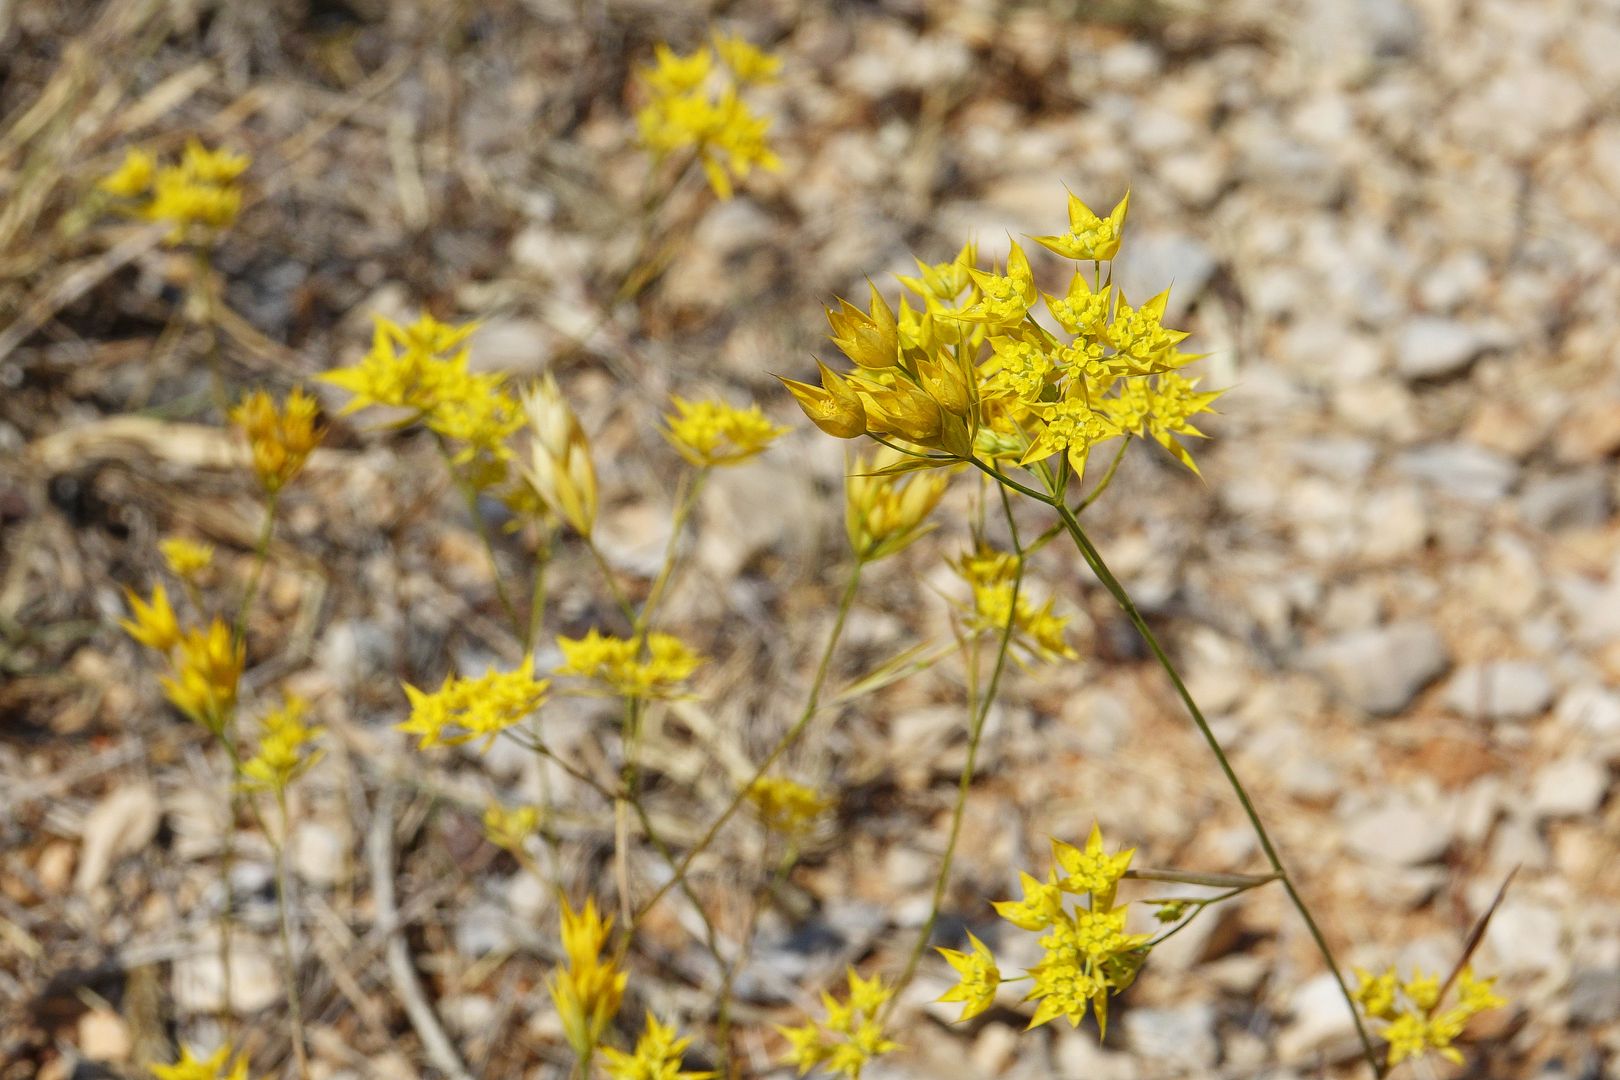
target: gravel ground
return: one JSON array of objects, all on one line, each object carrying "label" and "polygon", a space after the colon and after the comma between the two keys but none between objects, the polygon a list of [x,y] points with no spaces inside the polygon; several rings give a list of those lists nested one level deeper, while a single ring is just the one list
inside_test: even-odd
[{"label": "gravel ground", "polygon": [[[659,209],[651,283],[626,302],[612,296],[635,255],[647,160],[634,143],[630,74],[659,40],[696,45],[711,16],[648,4],[300,2],[19,3],[0,15],[0,1078],[130,1076],[177,1041],[219,1038],[220,762],[203,734],[166,711],[150,663],[117,629],[123,586],[155,579],[157,538],[181,531],[216,543],[220,590],[248,574],[259,517],[209,394],[208,334],[178,309],[195,268],[148,229],[85,213],[85,193],[131,143],[170,148],[191,133],[253,153],[248,205],[219,253],[226,383],[283,389],[362,352],[373,312],[480,320],[474,363],[524,376],[554,369],[592,437],[604,492],[603,549],[626,581],[643,590],[664,551],[676,461],[655,430],[669,392],[753,398],[795,431],[754,464],[718,475],[704,491],[666,617],[717,658],[669,718],[652,810],[687,841],[795,716],[842,583],[841,447],[805,425],[770,373],[805,376],[826,345],[820,305],[979,237],[984,250],[1061,225],[1064,185],[1103,207],[1132,190],[1120,282],[1135,297],[1173,280],[1172,309],[1224,395],[1195,479],[1166,457],[1134,452],[1091,517],[1097,542],[1183,666],[1340,955],[1352,965],[1448,967],[1510,870],[1519,871],[1475,958],[1512,1004],[1475,1022],[1465,1064],[1433,1075],[1549,1079],[1620,1075],[1620,801],[1608,798],[1620,750],[1620,306],[1620,7],[1596,0],[1114,0],[1099,4],[741,3],[712,18],[783,55],[782,81],[760,92],[784,166],[719,204],[693,176]],[[334,416],[328,444],[287,498],[243,685],[251,715],[288,685],[319,703],[330,751],[299,788],[294,853],[314,1072],[325,1079],[441,1076],[388,972],[397,941],[469,1070],[491,1078],[563,1077],[567,1058],[542,982],[556,955],[553,898],[480,836],[484,801],[533,791],[542,771],[524,754],[416,753],[393,727],[406,708],[398,687],[518,658],[477,536],[426,435]],[[1080,661],[1011,672],[987,731],[939,940],[995,932],[989,908],[1042,860],[1047,836],[1082,840],[1093,819],[1151,866],[1252,873],[1265,863],[1202,743],[1107,594],[1055,543],[1033,560],[1031,579],[1069,615]],[[1094,1028],[1021,1031],[1031,1009],[1014,998],[965,1026],[931,1004],[947,974],[929,960],[896,1015],[904,1051],[868,1069],[867,1077],[1295,1078],[1358,1075],[1344,1007],[1281,891],[1252,892],[1158,951],[1098,1045]],[[738,987],[742,1071],[771,1076],[784,1024],[848,963],[895,973],[922,923],[965,748],[961,664],[955,658],[834,712],[792,767],[840,793],[839,813],[762,915]],[[965,545],[974,486],[962,477],[929,538],[870,574],[837,666],[838,686],[906,647],[951,640],[942,561]],[[234,825],[238,954],[230,1027],[264,1075],[288,1075],[268,843],[246,817]],[[686,902],[663,905],[636,960],[632,1006],[693,1016],[713,975]],[[553,768],[570,882],[611,881],[612,812]],[[585,551],[564,543],[551,576],[550,630],[574,634],[613,617]],[[742,927],[758,832],[737,828],[695,880],[725,933]],[[602,703],[571,700],[547,715],[559,747],[594,754]],[[502,578],[527,581],[527,536],[499,538]]]}]

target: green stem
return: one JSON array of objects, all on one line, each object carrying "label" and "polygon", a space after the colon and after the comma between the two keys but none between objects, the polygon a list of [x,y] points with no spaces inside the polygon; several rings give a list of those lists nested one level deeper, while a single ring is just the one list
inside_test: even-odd
[{"label": "green stem", "polygon": [[233,642],[240,643],[245,641],[247,622],[252,606],[256,602],[268,561],[269,551],[279,504],[279,493],[269,493],[266,497],[266,509],[264,521],[255,547],[255,561],[233,624]]},{"label": "green stem", "polygon": [[[753,892],[749,910],[735,954],[725,968],[716,1010],[716,1045],[721,1058],[720,1076],[727,1080],[733,1080],[733,1066],[731,1040],[732,1018],[731,1014],[732,990],[736,976],[747,960],[760,913],[766,899],[784,884],[798,860],[797,845],[790,842],[786,853],[774,872],[767,877],[762,873],[760,883]],[[762,871],[769,857],[770,830],[765,826],[761,853]]]},{"label": "green stem", "polygon": [[1248,793],[1209,724],[1159,640],[1118,579],[1114,576],[1070,509],[1060,500],[1038,495],[1037,499],[1056,509],[1083,559],[1126,615],[1163,670],[1218,763],[1221,770],[1242,807],[1266,859],[1306,927],[1349,1008],[1365,1057],[1377,1078],[1385,1073],[1349,988],[1325,936],[1281,860],[1277,850]]},{"label": "green stem", "polygon": [[208,340],[207,354],[212,392],[222,423],[228,418],[230,409],[224,381],[223,364],[213,283],[214,276],[211,250],[202,244],[194,248],[196,282],[194,287],[201,302]]},{"label": "green stem", "polygon": [[690,481],[683,474],[672,517],[671,531],[660,570],[635,621],[634,634],[639,635],[650,626],[652,616],[672,577],[678,557],[678,548],[680,536],[688,521],[710,470],[705,468],[699,470]]},{"label": "green stem", "polygon": [[486,523],[479,509],[477,488],[463,476],[456,464],[445,437],[437,432],[432,432],[453,481],[462,493],[469,516],[474,524],[486,553],[499,602],[515,632],[522,634],[525,624],[520,618],[506,588],[496,556],[495,548]]},{"label": "green stem", "polygon": [[524,642],[526,654],[532,652],[539,640],[547,599],[546,573],[550,558],[550,539],[541,526],[542,532],[535,555],[534,578],[531,591],[530,612],[526,637]]},{"label": "green stem", "polygon": [[1003,675],[1017,621],[1016,614],[1025,566],[1024,554],[1006,490],[998,486],[1016,557],[1008,621],[1002,628],[991,676],[982,694],[968,696],[971,721],[966,759],[959,780],[947,842],[933,888],[930,909],[895,988],[896,997],[891,1000],[890,1007],[913,977],[930,940],[946,894],[974,772],[983,729]]},{"label": "green stem", "polygon": [[617,605],[627,621],[633,626],[637,621],[636,609],[621,586],[602,552],[591,536],[584,537],[587,549],[592,556]]},{"label": "green stem", "polygon": [[286,988],[292,1044],[299,1077],[303,1080],[309,1080],[309,1070],[302,1013],[297,984],[297,969],[292,946],[286,848],[291,839],[290,822],[285,791],[277,790],[276,797],[281,831],[280,842],[274,845],[274,854],[284,983]]},{"label": "green stem", "polygon": [[756,769],[750,780],[737,790],[728,804],[693,847],[689,849],[676,866],[671,880],[666,882],[638,907],[626,930],[632,932],[677,880],[682,880],[694,861],[708,848],[723,827],[743,804],[752,788],[805,731],[819,706],[820,696],[830,671],[832,658],[852,607],[865,561],[858,556],[854,562],[803,710],[795,723],[778,741]]},{"label": "green stem", "polygon": [[1079,513],[1083,512],[1096,501],[1107,490],[1114,478],[1128,448],[1130,441],[1129,436],[1120,439],[1120,444],[1111,461],[1102,479],[1098,484],[1078,505],[1075,512]]}]

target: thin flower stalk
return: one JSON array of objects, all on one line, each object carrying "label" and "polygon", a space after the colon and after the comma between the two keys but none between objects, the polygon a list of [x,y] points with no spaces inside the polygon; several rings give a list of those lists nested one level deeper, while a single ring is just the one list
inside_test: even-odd
[{"label": "thin flower stalk", "polygon": [[[911,981],[932,936],[947,890],[968,796],[973,780],[979,746],[988,714],[995,701],[1017,624],[1010,616],[1003,625],[998,637],[996,654],[990,677],[981,694],[976,693],[977,634],[968,664],[970,687],[968,701],[971,720],[965,762],[960,776],[946,845],[934,883],[929,911],[896,985],[897,990],[903,990]],[[1022,585],[1026,562],[1015,519],[1005,489],[998,488],[1014,552],[1014,574],[1011,586],[1011,611],[1016,611]]]},{"label": "thin flower stalk", "polygon": [[712,843],[720,831],[748,799],[754,784],[767,775],[776,762],[803,734],[817,711],[836,647],[841,637],[858,589],[864,560],[858,557],[852,563],[850,573],[808,694],[805,706],[795,723],[770,750],[747,782],[739,787],[726,806],[679,862],[671,880],[664,883],[636,909],[628,927],[632,932],[672,886],[674,881],[684,878],[693,863]]},{"label": "thin flower stalk", "polygon": [[497,558],[492,538],[479,506],[479,493],[477,487],[464,477],[445,436],[435,430],[434,439],[453,481],[461,492],[469,515],[477,531],[488,560],[498,600],[513,628],[521,635],[526,624],[519,616],[506,587]]},{"label": "thin flower stalk", "polygon": [[972,462],[1002,484],[1054,508],[1084,561],[1115,600],[1168,677],[1174,689],[1210,749],[1248,819],[1268,863],[1282,885],[1293,907],[1299,914],[1351,1012],[1364,1055],[1376,1078],[1384,1076],[1386,1067],[1376,1051],[1337,960],[1318,923],[1287,870],[1245,786],[1238,777],[1226,753],[1171,659],[1119,580],[1113,574],[1067,504],[1050,493],[1040,493],[1019,484],[976,459]]}]

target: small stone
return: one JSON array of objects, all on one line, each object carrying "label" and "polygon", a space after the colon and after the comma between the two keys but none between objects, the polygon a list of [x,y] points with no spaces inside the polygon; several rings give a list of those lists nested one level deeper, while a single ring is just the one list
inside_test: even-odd
[{"label": "small stone", "polygon": [[42,850],[35,867],[35,872],[43,888],[48,894],[57,895],[65,892],[70,882],[77,854],[72,844],[65,841],[53,841]]},{"label": "small stone", "polygon": [[1418,804],[1404,797],[1394,796],[1359,813],[1345,827],[1346,846],[1355,854],[1367,860],[1405,866],[1416,866],[1433,861],[1443,855],[1451,842],[1450,829],[1437,808]]},{"label": "small stone", "polygon": [[1589,968],[1576,971],[1569,991],[1568,1004],[1570,1020],[1578,1026],[1601,1026],[1620,1019],[1620,969],[1611,968],[1595,969]]},{"label": "small stone", "polygon": [[1133,1009],[1126,1014],[1124,1023],[1127,1041],[1134,1052],[1158,1064],[1195,1069],[1207,1069],[1215,1064],[1219,1051],[1215,1027],[1216,1015],[1212,1004],[1202,1002],[1170,1007]]},{"label": "small stone", "polygon": [[1310,979],[1295,991],[1291,1004],[1292,1020],[1276,1039],[1276,1056],[1283,1060],[1299,1060],[1342,1039],[1354,1037],[1354,1020],[1345,1002],[1337,982],[1331,974],[1325,972]]},{"label": "small stone", "polygon": [[1620,451],[1620,398],[1611,393],[1582,399],[1559,426],[1554,445],[1555,455],[1560,461],[1573,464],[1596,463]]},{"label": "small stone", "polygon": [[1503,974],[1527,974],[1549,971],[1567,962],[1568,958],[1563,947],[1563,919],[1556,909],[1530,899],[1516,899],[1510,896],[1495,912],[1487,929],[1484,940]]},{"label": "small stone", "polygon": [[1540,530],[1551,531],[1568,528],[1592,528],[1600,526],[1608,520],[1613,510],[1609,471],[1601,466],[1548,477],[1538,477],[1527,482],[1518,500],[1521,513],[1526,523]]},{"label": "small stone", "polygon": [[1204,242],[1190,235],[1178,233],[1146,233],[1137,238],[1134,246],[1123,249],[1116,276],[1116,291],[1121,291],[1134,304],[1139,304],[1171,285],[1170,296],[1165,315],[1167,321],[1179,319],[1209,284],[1217,268],[1215,256]]},{"label": "small stone", "polygon": [[109,1062],[127,1061],[132,1051],[132,1037],[127,1023],[116,1013],[103,1009],[95,1009],[80,1016],[77,1027],[78,1044],[80,1052],[90,1061]]},{"label": "small stone", "polygon": [[1305,666],[1317,672],[1354,706],[1376,715],[1393,715],[1405,708],[1422,689],[1442,675],[1450,664],[1446,646],[1438,633],[1428,622],[1410,621],[1340,635],[1307,651],[1303,658]]},{"label": "small stone", "polygon": [[988,1024],[974,1041],[970,1054],[972,1062],[982,1075],[992,1076],[1000,1074],[1013,1059],[1017,1052],[1018,1032],[1004,1024]]},{"label": "small stone", "polygon": [[348,854],[348,845],[336,829],[319,822],[310,821],[301,823],[294,830],[290,847],[291,860],[295,871],[302,880],[318,887],[329,887],[336,884],[344,876]]},{"label": "small stone", "polygon": [[1397,460],[1397,469],[1406,475],[1426,483],[1445,494],[1473,502],[1492,502],[1501,498],[1513,487],[1519,471],[1513,461],[1499,454],[1468,443],[1431,443],[1403,453]]},{"label": "small stone", "polygon": [[1408,380],[1434,379],[1462,372],[1493,345],[1493,336],[1477,327],[1457,320],[1420,316],[1409,321],[1401,330],[1396,340],[1396,370]]},{"label": "small stone", "polygon": [[132,784],[112,791],[86,816],[82,830],[82,846],[73,888],[81,894],[87,894],[102,884],[115,860],[142,850],[155,838],[161,819],[161,807],[155,790],[147,784]]},{"label": "small stone", "polygon": [[1610,774],[1606,765],[1585,757],[1572,756],[1548,764],[1538,771],[1530,799],[1531,809],[1541,818],[1583,817],[1594,813],[1600,808],[1610,786]]},{"label": "small stone", "polygon": [[[256,1012],[284,999],[278,966],[270,951],[258,938],[233,931],[231,939],[230,1011],[238,1016]],[[176,960],[173,965],[171,986],[176,1012],[185,1015],[218,1014],[224,1001],[225,983],[219,950],[218,931],[200,937],[194,947],[195,951]]]},{"label": "small stone", "polygon": [[488,996],[477,994],[459,994],[442,998],[437,1005],[447,1027],[464,1037],[473,1037],[489,1031],[497,1019],[498,1013],[494,1000]]},{"label": "small stone", "polygon": [[1620,695],[1595,684],[1583,684],[1572,688],[1560,698],[1555,710],[1555,716],[1561,725],[1599,737],[1612,737],[1620,734]]},{"label": "small stone", "polygon": [[1542,714],[1553,701],[1554,686],[1545,669],[1538,663],[1526,660],[1511,660],[1464,666],[1454,674],[1446,688],[1446,704],[1463,716],[1476,716],[1492,722],[1526,720]]}]

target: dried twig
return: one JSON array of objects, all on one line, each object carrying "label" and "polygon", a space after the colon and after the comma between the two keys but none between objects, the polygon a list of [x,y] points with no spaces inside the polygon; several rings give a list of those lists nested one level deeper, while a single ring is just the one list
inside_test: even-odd
[{"label": "dried twig", "polygon": [[394,827],[398,796],[396,788],[387,785],[379,794],[367,840],[367,850],[377,922],[391,928],[385,950],[385,961],[393,988],[422,1044],[427,1058],[452,1080],[471,1080],[471,1076],[427,999],[417,975],[399,921],[394,886]]}]

